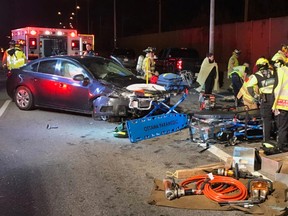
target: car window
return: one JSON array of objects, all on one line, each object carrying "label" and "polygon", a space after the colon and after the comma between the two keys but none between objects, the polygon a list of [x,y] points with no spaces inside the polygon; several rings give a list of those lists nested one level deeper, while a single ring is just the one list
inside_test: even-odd
[{"label": "car window", "polygon": [[27,69],[34,72],[38,72],[38,65],[39,65],[37,61],[36,63],[28,65],[28,66],[23,69]]},{"label": "car window", "polygon": [[113,62],[112,60],[107,60],[91,59],[86,61],[84,60],[81,61],[90,72],[97,78],[103,78],[107,76],[107,74],[118,76],[133,76],[134,74],[129,70],[123,67],[118,64]]},{"label": "car window", "polygon": [[43,61],[39,62],[38,72],[50,74],[55,74],[55,73],[56,68],[57,60],[46,60],[48,61]]},{"label": "car window", "polygon": [[61,65],[60,72],[60,73],[62,76],[71,78],[76,75],[81,74],[85,75],[83,73],[83,69],[80,67],[72,63],[67,61],[63,61]]}]

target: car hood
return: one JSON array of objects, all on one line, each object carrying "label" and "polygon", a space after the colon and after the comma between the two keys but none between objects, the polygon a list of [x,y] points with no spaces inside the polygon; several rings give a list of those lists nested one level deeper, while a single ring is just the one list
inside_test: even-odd
[{"label": "car hood", "polygon": [[145,83],[145,80],[140,78],[138,78],[135,76],[116,76],[114,77],[109,77],[104,79],[103,81],[105,82],[105,81],[112,84],[112,85],[116,86],[120,88],[123,88],[128,86],[132,84],[141,83]]}]

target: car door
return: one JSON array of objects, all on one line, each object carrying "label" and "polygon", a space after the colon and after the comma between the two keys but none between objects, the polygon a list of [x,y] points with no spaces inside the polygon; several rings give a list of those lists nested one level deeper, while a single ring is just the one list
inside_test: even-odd
[{"label": "car door", "polygon": [[57,60],[45,60],[37,62],[34,66],[33,64],[32,67],[34,72],[30,74],[33,74],[33,93],[35,100],[35,104],[37,104],[43,106],[53,106],[53,100],[55,93],[55,79],[57,79],[57,75],[55,75],[56,69]]},{"label": "car door", "polygon": [[86,83],[82,81],[73,80],[73,76],[81,74],[85,77],[87,77],[85,70],[82,66],[73,62],[64,59],[60,59],[58,63],[59,73],[59,78],[56,82],[55,87],[56,85],[54,101],[57,105],[64,109],[77,111],[86,112],[90,111],[89,98],[89,88],[90,82]]}]

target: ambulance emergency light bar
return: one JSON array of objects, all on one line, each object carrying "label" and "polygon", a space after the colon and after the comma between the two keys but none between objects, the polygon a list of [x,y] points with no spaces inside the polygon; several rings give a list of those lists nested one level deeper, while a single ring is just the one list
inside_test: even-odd
[{"label": "ambulance emergency light bar", "polygon": [[61,36],[68,35],[72,37],[76,37],[77,35],[77,30],[65,29],[53,29],[49,28],[31,27],[27,27],[18,29],[12,31],[12,36],[17,36],[29,34],[34,36],[37,35],[54,35]]}]

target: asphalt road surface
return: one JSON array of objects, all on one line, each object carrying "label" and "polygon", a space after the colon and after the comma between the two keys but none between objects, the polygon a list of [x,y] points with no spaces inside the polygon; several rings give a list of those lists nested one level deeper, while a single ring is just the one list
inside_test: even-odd
[{"label": "asphalt road surface", "polygon": [[[143,216],[169,216],[180,215],[185,216],[198,215],[241,216],[246,214],[239,211],[223,211],[192,210],[155,206],[148,203],[154,179],[164,179],[166,171],[174,171],[178,169],[185,169],[217,162],[223,160],[210,151],[199,153],[203,148],[189,140],[188,132],[182,131],[135,143],[131,143],[128,139],[115,138],[112,133],[117,124],[101,121],[95,121],[89,116],[63,112],[41,109],[30,111],[20,111],[14,103],[10,101],[5,92],[4,77],[0,74],[0,144],[1,148],[0,155],[0,215],[7,216],[116,216]],[[186,110],[195,105],[196,96],[192,94],[186,99]],[[228,155],[234,149],[232,147],[225,150]]]}]

